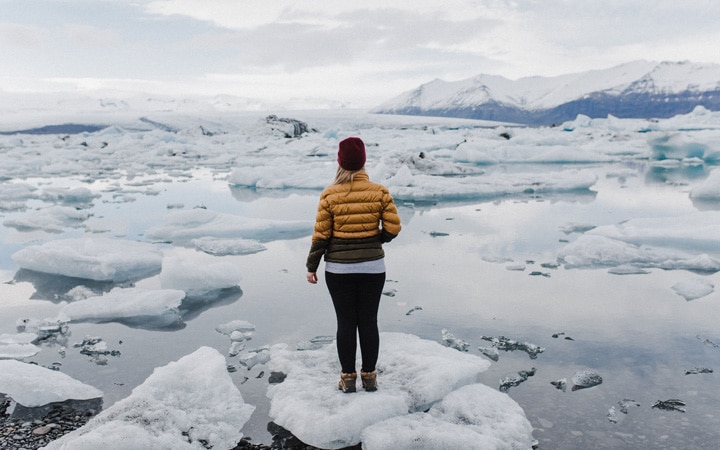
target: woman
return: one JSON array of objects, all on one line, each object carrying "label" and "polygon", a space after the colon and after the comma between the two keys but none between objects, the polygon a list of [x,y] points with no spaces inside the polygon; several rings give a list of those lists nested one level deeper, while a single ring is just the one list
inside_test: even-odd
[{"label": "woman", "polygon": [[364,168],[366,157],[364,142],[359,138],[349,137],[339,143],[338,165],[335,181],[322,192],[318,207],[311,248],[306,262],[308,283],[316,284],[318,280],[316,271],[324,255],[326,283],[332,299],[337,319],[337,349],[342,371],[338,389],[346,393],[355,392],[357,375],[355,364],[358,334],[360,342],[362,360],[361,375],[362,386],[367,391],[374,391],[378,388],[376,366],[379,348],[379,333],[377,323],[378,308],[385,280],[385,270],[383,244],[395,238],[401,229],[400,220],[392,196],[384,186],[371,182]]}]

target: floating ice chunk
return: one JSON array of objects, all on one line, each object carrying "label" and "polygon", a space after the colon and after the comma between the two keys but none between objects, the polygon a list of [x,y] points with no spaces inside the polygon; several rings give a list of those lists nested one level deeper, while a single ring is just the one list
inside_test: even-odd
[{"label": "floating ice chunk", "polygon": [[255,331],[255,326],[248,321],[240,320],[235,320],[216,326],[216,331],[222,334],[230,336],[235,332],[248,332]]},{"label": "floating ice chunk", "polygon": [[35,343],[44,342],[53,342],[62,345],[67,341],[67,337],[70,333],[66,320],[56,319],[38,319],[26,318],[16,320],[16,329],[21,333],[31,333],[36,335]]},{"label": "floating ice chunk", "polygon": [[40,210],[31,212],[22,217],[4,220],[3,225],[22,231],[42,230],[51,233],[60,233],[66,228],[77,228],[82,227],[89,216],[87,212],[80,211],[72,207],[64,206],[52,206]]},{"label": "floating ice chunk", "polygon": [[597,182],[597,176],[593,172],[586,170],[568,170],[559,172],[555,172],[551,175],[532,173],[495,174],[484,176],[470,176],[449,178],[422,174],[415,175],[405,172],[402,177],[396,175],[385,182],[395,198],[410,201],[460,200],[482,198],[492,198],[513,195],[521,195],[551,193],[567,193],[587,190]]},{"label": "floating ice chunk", "polygon": [[103,394],[100,390],[76,380],[65,374],[33,364],[29,364],[13,360],[0,360],[0,393],[6,394],[16,402],[26,407],[36,407],[56,402],[62,402],[68,400],[85,400],[101,398]]},{"label": "floating ice chunk", "polygon": [[162,263],[162,270],[160,274],[160,284],[163,289],[174,289],[184,291],[188,297],[196,297],[224,289],[237,287],[241,279],[240,271],[237,265],[226,262],[208,262],[188,261],[175,257],[165,257]]},{"label": "floating ice chunk", "polygon": [[668,270],[679,269],[713,272],[720,270],[720,260],[706,254],[694,255],[685,251],[669,248],[651,248],[600,235],[584,234],[575,241],[564,246],[558,253],[558,259],[568,268],[622,267],[625,272],[629,267],[644,268],[659,268]]},{"label": "floating ice chunk", "polygon": [[493,449],[529,449],[533,447],[532,427],[519,405],[508,396],[481,384],[472,384],[461,388],[449,394],[426,413],[422,412],[391,418],[365,428],[360,435],[364,448],[370,450],[376,449],[419,450],[482,448]]},{"label": "floating ice chunk", "polygon": [[56,450],[103,448],[181,449],[234,448],[243,436],[240,431],[256,407],[245,403],[241,395],[228,374],[225,358],[215,350],[208,347],[202,347],[195,352],[165,366],[158,368],[139,386],[135,388],[130,396],[118,402],[91,419],[82,427],[49,444],[45,449]]},{"label": "floating ice chunk", "polygon": [[0,359],[20,359],[33,356],[40,352],[40,348],[32,343],[38,338],[38,335],[34,333],[18,333],[16,334],[0,334]]},{"label": "floating ice chunk", "polygon": [[704,374],[713,373],[713,368],[697,367],[689,370],[685,370],[684,374],[686,375],[693,374]]},{"label": "floating ice chunk", "polygon": [[254,366],[259,365],[265,364],[269,361],[271,356],[269,348],[262,348],[250,351],[239,358],[239,362],[242,366],[246,367],[247,370],[251,370]]},{"label": "floating ice chunk", "polygon": [[90,203],[101,195],[93,193],[90,189],[83,187],[79,187],[75,188],[48,188],[44,189],[40,197],[42,200],[50,202],[61,203],[67,205],[85,205]]},{"label": "floating ice chunk", "polygon": [[488,368],[490,363],[481,357],[454,350],[435,342],[400,333],[382,333],[380,337],[380,357],[377,365],[379,390],[371,393],[344,394],[336,388],[340,372],[335,345],[328,345],[316,350],[294,351],[282,346],[272,346],[271,353],[270,370],[287,374],[285,382],[268,387],[268,395],[271,399],[270,415],[276,423],[289,430],[303,442],[321,448],[340,448],[357,444],[363,429],[387,418],[406,415],[410,412],[424,411],[459,387],[474,383],[478,374]]},{"label": "floating ice chunk", "polygon": [[590,388],[598,385],[602,383],[602,377],[598,374],[594,372],[590,371],[578,371],[572,378],[572,382],[573,384],[571,390],[574,391],[582,389]]},{"label": "floating ice chunk", "polygon": [[22,268],[33,271],[99,281],[111,281],[118,282],[143,278],[160,271],[162,262],[162,252],[150,244],[131,241],[100,238],[78,239],[65,239],[50,241],[40,245],[32,245],[20,250],[12,255],[13,260]]},{"label": "floating ice chunk", "polygon": [[467,352],[469,349],[470,344],[462,340],[457,338],[451,333],[446,329],[442,329],[442,339],[446,346],[453,348],[460,351]]},{"label": "floating ice chunk", "polygon": [[563,378],[558,380],[549,382],[557,388],[555,389],[561,390],[565,393],[567,386],[567,378]]},{"label": "floating ice chunk", "polygon": [[65,321],[77,322],[84,321],[100,322],[117,321],[127,321],[141,323],[146,320],[156,326],[166,326],[179,323],[181,319],[178,309],[185,295],[183,291],[171,289],[157,290],[150,290],[139,288],[116,288],[106,294],[74,302],[67,305],[62,309],[58,318]]},{"label": "floating ice chunk", "polygon": [[578,233],[582,234],[595,228],[597,226],[589,224],[573,223],[569,223],[559,229],[567,235],[574,233]]},{"label": "floating ice chunk", "polygon": [[704,253],[709,249],[716,249],[720,247],[720,230],[717,226],[720,221],[720,211],[704,211],[690,214],[670,217],[637,218],[628,220],[616,225],[600,226],[586,233],[590,235],[597,235],[637,245],[645,245],[663,248],[674,248],[696,253]]},{"label": "floating ice chunk", "polygon": [[516,373],[508,375],[504,377],[500,380],[499,387],[500,392],[506,392],[512,387],[517,386],[526,381],[530,377],[535,375],[536,370],[534,367],[529,370],[521,370]]},{"label": "floating ice chunk", "polygon": [[165,217],[164,224],[148,230],[146,234],[150,239],[180,243],[207,237],[218,238],[240,238],[266,241],[297,238],[305,236],[311,233],[313,224],[307,221],[288,221],[252,218],[242,217],[210,211],[202,208],[197,208],[192,210],[171,212]]},{"label": "floating ice chunk", "polygon": [[544,348],[528,342],[521,342],[502,336],[497,337],[481,336],[481,339],[491,342],[493,347],[499,350],[506,351],[513,351],[518,350],[526,352],[531,359],[536,359],[539,354],[545,351]]},{"label": "floating ice chunk", "polygon": [[656,408],[664,410],[671,411],[686,412],[685,405],[687,404],[683,401],[678,399],[669,399],[665,401],[659,400],[654,403],[651,408]]},{"label": "floating ice chunk", "polygon": [[332,344],[335,340],[335,336],[317,336],[309,340],[298,342],[296,347],[298,351],[307,350],[316,350],[327,345]]},{"label": "floating ice chunk", "polygon": [[703,199],[720,199],[720,171],[716,170],[711,172],[707,179],[693,188],[690,194],[690,198]]},{"label": "floating ice chunk", "polygon": [[714,292],[714,284],[708,280],[704,279],[695,279],[691,280],[680,281],[671,287],[676,293],[684,298],[688,301],[694,300],[708,295]]},{"label": "floating ice chunk", "polygon": [[193,239],[191,242],[197,249],[209,254],[217,256],[234,255],[245,255],[257,253],[266,250],[265,246],[256,240],[244,239],[224,239],[208,237]]}]

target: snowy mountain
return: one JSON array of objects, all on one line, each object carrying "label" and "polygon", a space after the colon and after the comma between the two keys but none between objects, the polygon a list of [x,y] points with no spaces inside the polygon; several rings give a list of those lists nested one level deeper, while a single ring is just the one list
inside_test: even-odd
[{"label": "snowy mountain", "polygon": [[603,118],[609,115],[622,118],[665,118],[690,112],[699,104],[710,110],[720,110],[720,65],[683,62],[660,62],[636,61],[608,69],[591,71],[554,77],[529,77],[513,80],[499,76],[481,75],[468,79],[454,82],[435,80],[403,94],[375,108],[374,113],[458,117],[537,125],[548,125],[574,119],[579,113],[595,118]]}]

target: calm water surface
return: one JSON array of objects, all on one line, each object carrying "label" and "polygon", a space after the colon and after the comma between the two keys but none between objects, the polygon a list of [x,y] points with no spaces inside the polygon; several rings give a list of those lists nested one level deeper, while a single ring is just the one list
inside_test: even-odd
[{"label": "calm water surface", "polygon": [[[380,311],[380,330],[411,333],[440,342],[442,328],[470,343],[470,353],[480,354],[478,348],[490,346],[481,336],[504,336],[546,348],[535,360],[522,352],[504,352],[479,381],[494,387],[507,375],[534,368],[536,374],[507,393],[522,406],[535,429],[534,435],[543,449],[610,448],[657,449],[715,449],[720,435],[720,384],[717,373],[684,376],[685,370],[697,367],[720,368],[720,349],[706,343],[706,339],[719,344],[720,293],[689,302],[670,289],[676,282],[705,276],[719,286],[717,275],[653,269],[648,275],[611,275],[605,269],[571,270],[546,265],[555,262],[558,250],[579,235],[562,232],[568,224],[606,225],[637,217],[681,215],[716,205],[694,205],[687,195],[693,184],[707,176],[706,169],[655,169],[639,164],[593,167],[600,179],[591,192],[430,204],[409,204],[398,200],[405,230],[387,248],[388,280]],[[222,257],[242,268],[241,288],[190,310],[181,329],[163,330],[114,323],[71,324],[64,357],[57,346],[45,346],[40,354],[27,360],[46,365],[59,363],[62,371],[105,392],[105,407],[125,397],[157,368],[208,344],[227,355],[229,340],[214,330],[217,325],[235,319],[247,320],[257,327],[248,349],[279,343],[293,344],[317,336],[334,334],[334,313],[325,287],[307,285],[304,264],[310,236],[302,239],[266,242],[267,250],[251,255]],[[266,193],[230,188],[222,177],[200,172],[191,179],[164,178],[140,183],[130,192],[107,192],[95,202],[87,228],[96,236],[142,239],[146,229],[161,222],[169,205],[202,206],[212,210],[250,217],[313,221],[318,191],[286,191]],[[49,276],[11,282],[17,270],[9,255],[33,241],[83,235],[86,230],[71,230],[62,235],[1,229],[0,237],[0,333],[14,333],[16,319],[54,317],[61,306],[52,296],[67,289],[68,281]],[[268,373],[260,365],[248,371],[229,356],[228,363],[239,368],[232,375],[247,402],[258,407],[243,431],[257,442],[269,443],[266,390]],[[72,346],[87,336],[100,337],[121,354],[100,365]],[[576,391],[557,389],[549,382],[573,376],[578,370],[592,370],[602,376],[602,385]],[[614,424],[607,419],[608,410],[624,399],[637,401]],[[651,408],[657,400],[680,399],[687,404],[685,413]],[[213,258],[190,249],[167,249],[202,263]],[[138,281],[137,286],[159,287],[158,277]],[[487,170],[525,170],[529,168],[497,166]],[[537,166],[531,170],[548,171],[553,167]],[[54,183],[80,184],[72,180],[59,180]],[[526,270],[508,270],[522,264]],[[720,249],[707,249],[716,256]]]}]

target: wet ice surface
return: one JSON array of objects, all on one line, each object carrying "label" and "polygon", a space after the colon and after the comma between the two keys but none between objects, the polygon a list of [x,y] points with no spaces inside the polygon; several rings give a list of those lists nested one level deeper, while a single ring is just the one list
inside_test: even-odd
[{"label": "wet ice surface", "polygon": [[[522,407],[542,448],[715,448],[720,392],[716,373],[693,370],[718,366],[717,324],[720,308],[716,286],[718,260],[716,167],[694,161],[652,162],[646,138],[626,129],[596,131],[596,136],[617,133],[615,140],[603,142],[608,154],[640,156],[590,164],[499,164],[476,166],[459,160],[480,157],[496,144],[491,132],[487,149],[468,145],[459,159],[451,153],[461,139],[479,140],[465,131],[398,130],[367,129],[360,134],[397,154],[371,162],[370,178],[384,180],[395,191],[405,229],[387,248],[388,282],[381,304],[380,329],[411,334],[493,362],[478,380],[499,394],[500,379],[529,375],[505,393]],[[107,130],[98,138],[77,135],[75,147],[55,149],[78,158],[72,164],[58,159],[43,167],[49,177],[0,184],[2,297],[0,320],[0,351],[25,355],[23,359],[56,369],[103,392],[106,409],[127,396],[155,370],[208,344],[224,355],[232,378],[247,403],[257,408],[242,430],[257,442],[269,442],[268,352],[278,342],[303,350],[317,350],[331,344],[335,320],[325,286],[308,286],[303,275],[310,231],[300,231],[313,220],[319,188],[332,177],[331,137],[278,143],[270,137],[264,147],[231,133],[215,138],[232,144],[232,153],[199,146],[200,134],[168,135],[155,130],[144,137],[153,141],[153,165],[143,165],[148,149],[127,144],[141,163],[125,166],[126,173],[110,173],[125,162],[111,154],[106,173],[98,174],[79,142],[133,141],[118,130]],[[120,240],[100,257],[88,245],[74,245],[61,263],[51,255],[69,239]],[[512,129],[515,141],[565,140],[567,145],[603,147],[576,137],[539,129],[537,138]],[[158,304],[131,305],[127,291],[192,291],[182,299],[170,293]],[[9,256],[37,244],[27,265],[75,270],[64,277],[21,268]],[[135,240],[153,244],[169,262],[162,275],[152,252],[122,252],[122,244]],[[564,379],[570,389],[576,373],[598,373],[603,383],[565,392],[550,383]],[[499,337],[545,349],[532,359],[524,349],[500,350],[483,337]],[[20,159],[3,166],[6,175],[24,177],[31,166]],[[176,160],[181,148],[188,159],[203,160],[209,169],[191,170]],[[456,179],[466,173],[487,174],[488,184],[474,184]],[[112,306],[85,307],[102,298],[114,300]],[[72,322],[57,321],[71,304]],[[235,170],[237,152],[250,169]],[[32,152],[34,138],[23,138],[29,159]],[[38,334],[31,342],[17,332]],[[378,428],[372,440],[388,435]],[[442,179],[428,179],[427,174],[443,174]],[[619,421],[608,420],[611,407]],[[433,200],[428,187],[442,196]],[[629,399],[626,415],[620,408]]]}]

